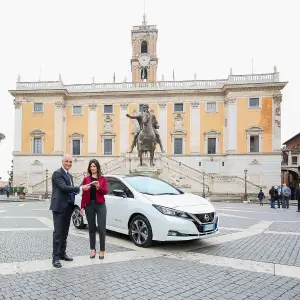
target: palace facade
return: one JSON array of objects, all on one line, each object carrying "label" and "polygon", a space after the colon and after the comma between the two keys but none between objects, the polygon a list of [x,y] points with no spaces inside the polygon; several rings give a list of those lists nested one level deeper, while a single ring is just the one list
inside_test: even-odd
[{"label": "palace facade", "polygon": [[243,193],[246,183],[248,192],[256,193],[261,186],[265,190],[271,185],[280,184],[281,178],[281,91],[287,82],[281,82],[275,66],[272,73],[265,74],[233,75],[231,71],[228,78],[219,80],[203,80],[171,81],[157,80],[158,59],[156,49],[158,34],[157,26],[147,25],[144,19],[142,26],[134,26],[132,32],[132,56],[131,60],[132,82],[108,83],[97,83],[70,85],[64,84],[60,75],[57,81],[22,82],[19,77],[15,89],[9,92],[14,96],[15,114],[15,128],[13,160],[14,170],[14,186],[25,186],[29,193],[41,193],[51,185],[50,177],[53,171],[59,167],[64,153],[72,153],[75,159],[72,171],[80,181],[91,157],[99,159],[105,173],[129,173],[138,166],[137,152],[128,153],[134,134],[138,128],[136,121],[127,118],[126,113],[133,115],[141,110],[143,104],[148,103],[152,111],[156,116],[160,126],[159,132],[166,154],[162,154],[157,148],[155,159],[160,176],[178,186],[194,192],[229,193]]}]

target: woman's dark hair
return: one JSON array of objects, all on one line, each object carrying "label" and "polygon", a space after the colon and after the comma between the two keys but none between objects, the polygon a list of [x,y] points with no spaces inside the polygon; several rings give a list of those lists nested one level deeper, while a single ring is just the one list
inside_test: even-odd
[{"label": "woman's dark hair", "polygon": [[90,170],[91,164],[95,164],[95,165],[97,168],[97,177],[101,177],[102,173],[100,165],[101,164],[97,161],[99,160],[93,159],[91,161],[90,159],[88,166],[87,173],[91,176],[92,174]]}]

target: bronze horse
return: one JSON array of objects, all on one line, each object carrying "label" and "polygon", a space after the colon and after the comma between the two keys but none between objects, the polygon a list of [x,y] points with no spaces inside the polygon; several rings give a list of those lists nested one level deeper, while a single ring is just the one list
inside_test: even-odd
[{"label": "bronze horse", "polygon": [[137,145],[138,155],[140,159],[140,166],[142,166],[143,157],[143,153],[144,154],[148,152],[150,153],[150,166],[154,166],[154,154],[157,142],[155,133],[153,129],[151,117],[151,114],[148,112],[144,112],[142,116],[142,129],[139,134],[137,141]]}]

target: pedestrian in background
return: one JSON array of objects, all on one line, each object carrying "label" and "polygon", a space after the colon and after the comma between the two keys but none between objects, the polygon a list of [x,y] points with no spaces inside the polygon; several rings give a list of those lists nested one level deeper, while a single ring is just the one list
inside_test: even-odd
[{"label": "pedestrian in background", "polygon": [[263,206],[263,199],[265,199],[265,196],[263,192],[262,193],[262,189],[260,189],[260,192],[258,194],[258,198],[260,201],[260,206]]}]

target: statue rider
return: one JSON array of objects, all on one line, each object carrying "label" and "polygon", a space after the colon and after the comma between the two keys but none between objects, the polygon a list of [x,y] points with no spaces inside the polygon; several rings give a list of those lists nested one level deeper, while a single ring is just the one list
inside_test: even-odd
[{"label": "statue rider", "polygon": [[159,132],[156,130],[159,129],[159,126],[156,118],[155,115],[149,112],[149,106],[148,104],[144,104],[142,108],[142,112],[137,114],[136,116],[131,116],[128,114],[125,115],[131,119],[135,119],[138,121],[140,128],[140,130],[139,131],[135,133],[132,145],[131,146],[130,153],[132,152],[137,143],[137,140],[141,130],[143,129],[142,118],[142,117],[144,113],[149,113],[151,117],[152,125],[153,129],[155,133],[156,138],[161,150],[161,152],[164,152]]}]

